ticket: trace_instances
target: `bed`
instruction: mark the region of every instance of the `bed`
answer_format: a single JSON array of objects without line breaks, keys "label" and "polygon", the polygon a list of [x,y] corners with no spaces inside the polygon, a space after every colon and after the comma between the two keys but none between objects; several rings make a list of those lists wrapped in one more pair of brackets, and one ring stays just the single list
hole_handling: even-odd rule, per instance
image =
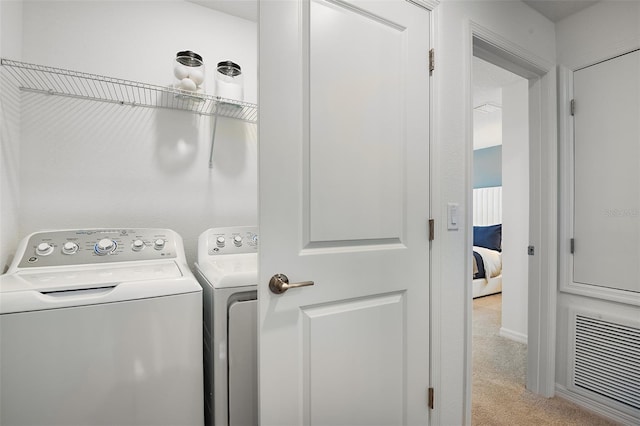
[{"label": "bed", "polygon": [[502,291],[502,187],[493,187],[489,188],[478,188],[473,190],[473,221],[474,225],[473,232],[473,271],[472,290],[473,298],[499,293]]}]

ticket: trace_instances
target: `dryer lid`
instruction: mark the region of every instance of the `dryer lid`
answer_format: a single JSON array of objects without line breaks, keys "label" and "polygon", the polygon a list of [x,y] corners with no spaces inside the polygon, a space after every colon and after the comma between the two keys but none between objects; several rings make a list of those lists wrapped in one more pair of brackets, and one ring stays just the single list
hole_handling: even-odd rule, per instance
[{"label": "dryer lid", "polygon": [[196,263],[196,267],[207,281],[215,288],[227,288],[234,287],[253,286],[257,285],[258,277],[257,265],[258,261],[256,252],[249,254],[240,254],[211,257],[204,262],[200,263]]}]

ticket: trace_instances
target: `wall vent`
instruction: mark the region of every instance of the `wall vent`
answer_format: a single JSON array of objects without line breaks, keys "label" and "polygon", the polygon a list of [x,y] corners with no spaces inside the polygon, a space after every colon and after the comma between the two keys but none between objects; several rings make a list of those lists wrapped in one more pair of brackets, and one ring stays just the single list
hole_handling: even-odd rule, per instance
[{"label": "wall vent", "polygon": [[582,389],[596,394],[621,404],[624,411],[638,413],[640,409],[640,327],[627,324],[622,324],[616,321],[608,321],[576,313],[574,317],[575,321],[574,345],[572,372],[572,383],[575,389]]}]

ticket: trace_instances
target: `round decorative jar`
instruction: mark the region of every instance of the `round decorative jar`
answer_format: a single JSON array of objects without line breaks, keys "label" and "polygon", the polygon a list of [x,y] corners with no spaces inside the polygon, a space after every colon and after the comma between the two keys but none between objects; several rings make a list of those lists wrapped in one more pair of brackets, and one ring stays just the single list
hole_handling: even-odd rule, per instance
[{"label": "round decorative jar", "polygon": [[218,63],[215,78],[215,84],[216,96],[226,99],[232,100],[243,101],[243,78],[240,66],[232,61],[223,61]]},{"label": "round decorative jar", "polygon": [[204,92],[205,66],[201,55],[188,50],[177,52],[173,68],[175,80],[174,83],[174,87],[187,91],[200,92],[200,93]]}]

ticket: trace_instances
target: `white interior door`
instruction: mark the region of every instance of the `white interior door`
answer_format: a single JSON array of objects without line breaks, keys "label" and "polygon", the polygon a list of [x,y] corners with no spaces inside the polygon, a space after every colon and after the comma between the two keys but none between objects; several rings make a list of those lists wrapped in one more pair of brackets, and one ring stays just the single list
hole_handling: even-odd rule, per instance
[{"label": "white interior door", "polygon": [[[427,390],[429,383],[429,247],[428,235],[429,199],[429,81],[428,61],[430,12],[404,0],[376,1],[309,0],[291,1],[268,0],[260,3],[259,62],[259,178],[260,186],[259,219],[261,242],[259,257],[259,343],[260,421],[262,425],[395,425],[428,423]],[[269,278],[278,273],[286,274],[292,283],[313,279],[314,286],[293,288],[278,296],[268,289]]]},{"label": "white interior door", "polygon": [[573,269],[574,282],[629,291],[640,292],[640,177],[640,51],[635,51],[574,72],[574,97],[576,101],[574,120],[575,141],[574,146],[574,231],[575,245]]}]

